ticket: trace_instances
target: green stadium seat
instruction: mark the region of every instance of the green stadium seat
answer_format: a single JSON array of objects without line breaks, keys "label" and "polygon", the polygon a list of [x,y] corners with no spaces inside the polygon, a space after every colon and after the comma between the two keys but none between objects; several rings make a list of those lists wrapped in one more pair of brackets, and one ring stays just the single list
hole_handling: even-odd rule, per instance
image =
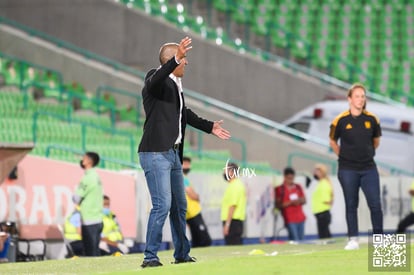
[{"label": "green stadium seat", "polygon": [[323,40],[320,40],[319,43],[315,44],[314,43],[314,47],[312,51],[312,55],[311,59],[312,65],[313,66],[320,69],[326,70],[328,66],[330,52],[329,52],[327,43]]},{"label": "green stadium seat", "polygon": [[237,23],[242,24],[248,24],[252,22],[253,1],[249,0],[240,0],[242,1],[238,1],[237,5],[233,7],[231,16],[233,20]]},{"label": "green stadium seat", "polygon": [[218,10],[222,12],[230,12],[232,9],[233,5],[232,0],[213,0],[213,6]]},{"label": "green stadium seat", "polygon": [[316,5],[317,5],[319,9],[320,5],[324,6],[328,6],[331,11],[334,12],[341,11],[342,13],[341,6],[341,2],[336,0],[321,0],[319,4],[317,1]]},{"label": "green stadium seat", "polygon": [[255,34],[265,36],[269,35],[269,28],[271,21],[271,19],[269,15],[265,13],[264,14],[257,10],[256,10],[253,15],[251,29]]},{"label": "green stadium seat", "polygon": [[295,23],[295,26],[293,30],[294,33],[303,39],[308,42],[311,42],[313,39],[313,27],[315,19],[315,12],[309,9],[308,5],[304,4],[303,4],[299,6],[298,11],[297,19]]},{"label": "green stadium seat", "polygon": [[270,35],[271,35],[271,40],[274,46],[281,48],[287,48],[288,46],[288,34],[284,29],[278,28],[272,28]]},{"label": "green stadium seat", "polygon": [[[351,67],[356,66],[361,75],[369,79],[371,74],[376,74],[383,71],[375,67],[375,62],[380,62],[386,59],[397,59],[400,63],[405,60],[414,58],[414,44],[411,37],[414,37],[414,4],[406,0],[351,0],[347,1],[327,0],[249,0],[236,1],[230,0],[211,0],[212,7],[217,10],[226,13],[228,18],[237,24],[247,24],[253,33],[266,39],[270,38],[271,44],[276,47],[276,51],[283,54],[282,48],[286,56],[290,53],[292,57],[301,59],[310,57],[303,45],[311,45],[312,51],[310,56],[314,67],[323,70],[329,69],[331,56],[345,58]],[[346,65],[336,62],[331,68],[335,75],[346,81],[352,78]],[[408,89],[407,76],[397,75],[387,85]],[[222,36],[217,37],[215,30],[208,30],[206,25],[200,33],[207,33],[206,38],[223,40]],[[222,35],[231,45],[232,41],[227,35]],[[250,48],[242,46],[235,46],[236,50]],[[261,56],[269,56],[262,50],[258,50]],[[348,44],[344,45],[343,40],[349,40]],[[155,0],[144,1],[152,4]],[[391,46],[387,45],[387,41],[391,41]],[[266,50],[270,49],[266,43]],[[122,0],[123,4],[128,0]]]},{"label": "green stadium seat", "polygon": [[299,59],[309,59],[311,55],[310,48],[310,44],[305,41],[298,38],[297,38],[290,40],[290,47],[292,56]]}]

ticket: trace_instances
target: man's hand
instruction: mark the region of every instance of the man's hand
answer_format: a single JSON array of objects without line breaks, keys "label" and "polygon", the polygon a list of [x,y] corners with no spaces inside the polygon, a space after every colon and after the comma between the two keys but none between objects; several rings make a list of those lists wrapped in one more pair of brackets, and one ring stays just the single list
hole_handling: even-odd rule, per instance
[{"label": "man's hand", "polygon": [[223,228],[223,235],[226,236],[229,234],[229,226],[224,225]]},{"label": "man's hand", "polygon": [[220,126],[224,122],[221,120],[219,121],[215,121],[213,126],[212,133],[214,135],[221,139],[226,140],[227,140],[231,137],[230,132]]},{"label": "man's hand", "polygon": [[187,37],[184,37],[180,42],[175,56],[178,63],[179,62],[180,62],[182,58],[186,57],[186,53],[190,50],[192,49],[191,42],[192,44],[192,42],[191,38]]}]

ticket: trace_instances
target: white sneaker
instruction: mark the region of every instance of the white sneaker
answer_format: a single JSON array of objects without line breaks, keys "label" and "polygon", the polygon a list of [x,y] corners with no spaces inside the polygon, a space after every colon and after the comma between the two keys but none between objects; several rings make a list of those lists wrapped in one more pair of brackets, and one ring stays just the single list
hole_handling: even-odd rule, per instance
[{"label": "white sneaker", "polygon": [[351,241],[350,239],[344,249],[347,250],[355,250],[359,249],[359,245],[358,241],[351,239]]}]

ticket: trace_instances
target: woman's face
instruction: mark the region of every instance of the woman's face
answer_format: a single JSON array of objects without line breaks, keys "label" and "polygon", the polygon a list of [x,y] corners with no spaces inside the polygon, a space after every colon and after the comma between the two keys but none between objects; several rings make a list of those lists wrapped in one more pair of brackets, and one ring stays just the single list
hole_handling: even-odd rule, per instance
[{"label": "woman's face", "polygon": [[348,102],[349,102],[351,108],[356,108],[354,109],[362,110],[363,109],[366,102],[366,98],[364,89],[358,87],[354,89],[351,94],[348,98]]}]

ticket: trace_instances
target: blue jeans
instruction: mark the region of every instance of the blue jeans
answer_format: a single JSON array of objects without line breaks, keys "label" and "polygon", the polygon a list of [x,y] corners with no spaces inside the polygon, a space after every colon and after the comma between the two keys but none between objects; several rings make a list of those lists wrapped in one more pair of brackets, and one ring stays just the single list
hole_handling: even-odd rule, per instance
[{"label": "blue jeans", "polygon": [[0,251],[0,259],[7,258],[8,251],[10,243],[10,235],[5,241],[4,243],[3,250]]},{"label": "blue jeans", "polygon": [[147,227],[146,244],[144,255],[144,261],[148,261],[159,260],[157,253],[162,241],[162,230],[169,211],[170,222],[173,242],[175,249],[174,254],[174,258],[180,260],[185,260],[189,258],[190,244],[186,236],[186,212],[187,204],[185,194],[181,162],[180,162],[178,150],[170,149],[169,151],[163,152],[139,152],[140,164],[144,171],[152,202],[152,207],[149,218]]},{"label": "blue jeans", "polygon": [[299,222],[301,223],[290,223],[286,224],[289,236],[289,240],[298,241],[303,240],[304,238],[304,222]]},{"label": "blue jeans", "polygon": [[346,218],[348,230],[348,237],[354,237],[358,236],[358,223],[357,210],[359,202],[359,189],[361,188],[366,198],[369,209],[370,209],[372,228],[374,234],[383,234],[383,217],[380,196],[380,188],[378,172],[376,166],[367,170],[358,171],[356,170],[338,169],[338,178],[342,187],[345,201],[346,213]]}]

